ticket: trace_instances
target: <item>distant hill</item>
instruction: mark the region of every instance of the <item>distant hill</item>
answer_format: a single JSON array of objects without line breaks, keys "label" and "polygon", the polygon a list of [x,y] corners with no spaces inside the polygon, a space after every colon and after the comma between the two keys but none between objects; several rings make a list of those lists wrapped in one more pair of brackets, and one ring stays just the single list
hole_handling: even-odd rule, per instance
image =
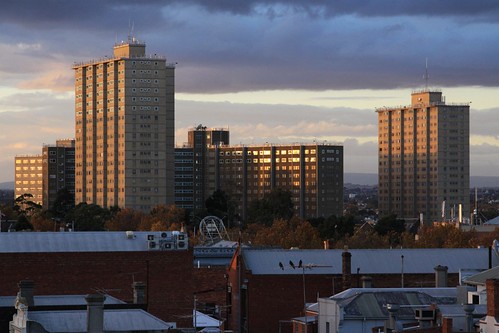
[{"label": "distant hill", "polygon": [[364,173],[344,173],[344,183],[347,184],[347,183],[361,185],[367,185],[371,186],[379,184],[378,183],[378,175],[376,174]]},{"label": "distant hill", "polygon": [[0,190],[13,190],[14,188],[14,181],[9,181],[11,182],[4,182],[0,183]]},{"label": "distant hill", "polygon": [[[378,175],[371,173],[344,173],[344,183],[347,184],[347,183],[361,185],[374,186],[378,184]],[[472,188],[476,187],[481,188],[489,187],[490,188],[499,188],[499,177],[487,176],[471,176],[470,183],[470,187]],[[14,190],[14,181],[10,182],[6,182],[0,183],[0,189]]]},{"label": "distant hill", "polygon": [[482,188],[499,188],[499,177],[487,176],[471,176],[470,179],[470,185],[473,189],[475,187]]},{"label": "distant hill", "polygon": [[[373,186],[378,184],[378,174],[356,173],[344,173],[344,182],[345,184],[349,183],[352,184]],[[470,176],[470,187],[473,188],[475,187],[480,188],[499,188],[499,177],[487,176]]]}]

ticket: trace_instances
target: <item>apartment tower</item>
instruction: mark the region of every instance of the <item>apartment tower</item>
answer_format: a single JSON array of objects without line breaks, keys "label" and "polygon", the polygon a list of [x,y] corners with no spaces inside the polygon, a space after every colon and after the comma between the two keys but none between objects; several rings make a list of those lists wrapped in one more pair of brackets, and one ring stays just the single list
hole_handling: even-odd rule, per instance
[{"label": "apartment tower", "polygon": [[51,209],[57,198],[57,194],[60,190],[65,189],[74,196],[75,184],[75,139],[64,139],[62,140],[57,140],[55,145],[44,145],[42,149],[42,161],[43,165],[42,169],[43,177],[43,209]]},{"label": "apartment tower", "polygon": [[463,222],[470,216],[469,183],[470,172],[469,153],[469,104],[446,104],[441,92],[426,89],[421,91],[413,92],[411,105],[402,107],[389,108],[385,107],[375,110],[378,114],[379,166],[379,216],[395,214],[400,218],[423,218],[425,225],[433,222],[451,220]]},{"label": "apartment tower", "polygon": [[146,55],[145,44],[131,37],[127,41],[115,45],[113,56],[74,65],[75,77],[76,166],[75,187],[75,200],[77,204],[81,202],[94,203],[104,207],[116,206],[148,211],[156,205],[173,203],[174,198],[173,183],[174,143],[174,65],[166,63],[166,58],[156,55]]}]

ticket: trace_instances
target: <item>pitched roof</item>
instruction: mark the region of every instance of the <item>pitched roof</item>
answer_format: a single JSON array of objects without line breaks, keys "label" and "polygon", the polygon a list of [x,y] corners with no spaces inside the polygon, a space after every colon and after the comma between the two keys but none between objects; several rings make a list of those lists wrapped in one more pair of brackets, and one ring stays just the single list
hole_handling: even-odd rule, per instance
[{"label": "pitched roof", "polygon": [[485,285],[487,279],[499,279],[499,266],[492,268],[479,273],[465,278],[463,282],[467,284],[474,285]]},{"label": "pitched roof", "polygon": [[[402,270],[402,255],[403,257],[403,271],[408,274],[427,273],[434,273],[434,268],[439,265],[448,266],[448,273],[458,273],[460,269],[487,269],[489,264],[489,252],[486,248],[450,249],[350,249],[352,273],[358,269],[361,274],[399,274]],[[343,250],[293,250],[271,249],[242,249],[242,253],[246,267],[255,275],[280,275],[305,274],[309,275],[316,274],[342,274],[342,256]],[[492,266],[499,265],[499,258],[492,256]],[[304,266],[310,267],[301,270],[297,267],[300,260]],[[294,270],[290,262],[295,266]],[[282,263],[282,269],[278,263]]]},{"label": "pitched roof", "polygon": [[[174,327],[174,324],[165,322],[140,309],[121,309],[119,310],[104,310],[104,331],[114,331],[116,332],[123,331],[127,332],[132,331],[163,331]],[[87,332],[87,310],[72,310],[70,311],[34,311],[28,312],[28,320],[37,322],[41,325],[49,332]]]}]

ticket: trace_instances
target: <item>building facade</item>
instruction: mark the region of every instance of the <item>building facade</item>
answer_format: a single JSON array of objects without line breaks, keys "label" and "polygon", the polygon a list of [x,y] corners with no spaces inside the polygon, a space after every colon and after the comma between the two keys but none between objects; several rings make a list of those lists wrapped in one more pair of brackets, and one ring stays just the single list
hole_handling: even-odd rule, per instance
[{"label": "building facade", "polygon": [[175,148],[175,204],[177,207],[194,210],[204,209],[204,201],[215,191],[214,184],[214,179],[215,169],[213,161],[209,161],[207,157],[209,153],[210,147],[225,145],[229,145],[229,130],[224,128],[208,128],[200,124],[194,128],[189,129],[188,134],[188,142],[181,147]]},{"label": "building facade", "polygon": [[302,218],[338,216],[343,215],[343,147],[338,145],[318,144],[301,144],[279,145],[266,144],[264,145],[234,146],[219,146],[211,148],[208,161],[215,166],[214,188],[221,189],[237,202],[237,212],[243,220],[246,218],[249,205],[252,201],[260,199],[275,189],[287,190],[291,193],[295,214]]},{"label": "building facade", "polygon": [[43,205],[43,170],[42,155],[23,155],[15,157],[15,182],[14,197],[17,198],[22,195],[26,194],[30,194],[33,196],[31,200],[39,205]]},{"label": "building facade", "polygon": [[73,65],[75,76],[76,168],[75,185],[75,203],[85,202],[97,204],[104,207],[118,206],[147,211],[159,204],[172,204],[174,196],[173,171],[174,163],[174,64],[166,64],[166,58],[155,55],[146,55],[145,45],[134,38],[130,37],[128,41],[115,45],[113,57]]},{"label": "building facade", "polygon": [[229,145],[229,130],[221,128],[207,128],[200,125],[188,132],[188,143],[183,147],[175,148],[175,202],[178,207],[190,209],[203,209],[207,198],[219,189],[227,193],[236,205],[235,213],[242,221],[246,218],[249,204],[278,188],[291,192],[296,215],[303,218],[318,217],[339,216],[343,215],[343,147],[338,145],[321,144],[259,145]]},{"label": "building facade", "polygon": [[58,191],[65,188],[74,196],[75,190],[75,139],[66,139],[64,140],[57,140],[55,145],[44,145],[42,149],[42,161],[43,165],[42,169],[43,179],[43,208],[48,209],[52,207],[54,202],[56,199]]},{"label": "building facade", "polygon": [[469,104],[446,104],[440,91],[423,90],[412,93],[412,102],[409,106],[390,108],[383,107],[376,110],[378,115],[379,167],[379,215],[397,214],[398,218],[420,218],[422,213],[424,224],[436,221],[454,220],[465,221],[470,216],[469,183],[470,174],[469,151]]}]

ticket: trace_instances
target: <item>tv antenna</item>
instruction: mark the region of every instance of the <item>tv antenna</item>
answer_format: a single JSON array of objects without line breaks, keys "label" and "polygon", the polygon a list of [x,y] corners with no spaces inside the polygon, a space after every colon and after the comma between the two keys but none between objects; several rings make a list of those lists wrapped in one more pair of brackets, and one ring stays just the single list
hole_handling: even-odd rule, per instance
[{"label": "tv antenna", "polygon": [[429,79],[428,68],[428,58],[426,58],[425,69],[425,73],[423,77],[423,78],[425,81],[425,89],[428,90],[428,83]]}]

